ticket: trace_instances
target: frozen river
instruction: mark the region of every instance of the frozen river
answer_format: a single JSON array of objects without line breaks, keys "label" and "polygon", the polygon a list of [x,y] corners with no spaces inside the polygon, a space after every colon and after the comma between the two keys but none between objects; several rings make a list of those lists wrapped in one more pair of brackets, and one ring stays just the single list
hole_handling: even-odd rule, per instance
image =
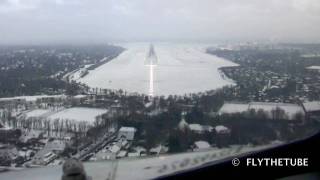
[{"label": "frozen river", "polygon": [[[226,66],[236,66],[236,64],[221,58],[211,55],[205,53],[205,45],[158,43],[160,44],[154,43],[154,48],[158,61],[153,70],[153,93],[156,95],[181,95],[187,93],[196,93],[214,89],[233,84],[231,80],[226,79],[222,77],[218,70],[218,68]],[[105,88],[110,89],[122,89],[129,92],[136,92],[145,94],[149,94],[150,82],[149,83],[150,74],[149,67],[145,65],[146,56],[149,50],[149,43],[136,43],[134,44],[125,44],[123,45],[127,50],[111,61],[99,67],[92,71],[90,71],[88,75],[78,80],[79,81],[86,84],[91,87]]]}]

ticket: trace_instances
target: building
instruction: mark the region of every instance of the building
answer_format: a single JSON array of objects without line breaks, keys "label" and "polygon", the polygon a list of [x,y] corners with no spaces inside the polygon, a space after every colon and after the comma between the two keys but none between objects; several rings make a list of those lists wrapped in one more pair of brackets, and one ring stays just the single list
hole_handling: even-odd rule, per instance
[{"label": "building", "polygon": [[132,127],[121,127],[118,133],[118,137],[120,138],[123,137],[127,139],[128,140],[132,140],[134,139],[135,131],[136,133],[136,128]]},{"label": "building", "polygon": [[305,111],[306,115],[308,119],[317,119],[315,120],[319,119],[320,115],[320,101],[312,101],[310,102],[306,102],[302,104]]},{"label": "building", "polygon": [[194,144],[194,149],[192,150],[196,151],[207,150],[211,148],[210,144],[208,142],[204,141],[196,141]]},{"label": "building", "polygon": [[214,128],[217,134],[228,134],[232,131],[230,129],[222,125],[217,125],[219,126],[215,126],[215,128]]},{"label": "building", "polygon": [[312,102],[307,102],[303,103],[303,107],[307,114],[308,113],[315,113],[320,112],[320,101],[310,101]]},{"label": "building", "polygon": [[191,131],[199,134],[202,134],[206,132],[211,132],[213,129],[213,127],[207,125],[193,124],[189,124],[188,127]]}]

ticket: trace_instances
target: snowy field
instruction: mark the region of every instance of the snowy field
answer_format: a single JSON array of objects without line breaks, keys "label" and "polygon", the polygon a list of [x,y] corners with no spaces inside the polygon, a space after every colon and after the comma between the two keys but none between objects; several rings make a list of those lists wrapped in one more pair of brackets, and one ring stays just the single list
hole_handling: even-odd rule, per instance
[{"label": "snowy field", "polygon": [[320,66],[310,66],[305,69],[317,70],[320,70]]},{"label": "snowy field", "polygon": [[[167,95],[174,94],[181,95],[187,93],[196,93],[214,89],[233,84],[231,80],[222,77],[218,69],[218,68],[226,66],[236,66],[236,64],[221,58],[211,55],[205,53],[206,45],[187,44],[155,43],[154,46],[156,54],[158,58],[158,64],[154,69],[154,95]],[[122,89],[127,91],[148,94],[149,90],[149,67],[144,64],[149,48],[149,43],[136,43],[134,44],[122,44],[122,46],[128,49],[111,61],[89,72],[89,74],[77,80],[92,87],[112,89]]]},{"label": "snowy field", "polygon": [[43,117],[47,114],[51,112],[53,112],[49,109],[36,109],[25,113],[26,117],[26,118],[37,117]]},{"label": "snowy field", "polygon": [[65,95],[61,94],[63,95],[44,95],[28,96],[18,96],[12,97],[0,98],[0,101],[17,100],[20,99],[25,99],[27,101],[36,101],[37,99],[46,98],[64,98],[67,96]]},{"label": "snowy field", "polygon": [[240,113],[245,112],[251,110],[255,110],[256,112],[260,110],[264,110],[267,114],[270,119],[272,116],[272,111],[278,109],[276,108],[281,108],[284,112],[287,119],[291,120],[295,119],[296,114],[299,113],[303,115],[305,114],[302,106],[296,104],[282,103],[276,103],[256,102],[251,102],[247,104],[245,103],[226,103],[220,108],[219,113],[220,114],[227,114]]},{"label": "snowy field", "polygon": [[53,120],[56,119],[62,119],[67,120],[65,119],[76,121],[80,121],[78,122],[85,121],[91,123],[93,123],[94,122],[96,117],[103,114],[107,112],[107,110],[105,109],[92,108],[74,107],[75,108],[70,108],[59,111],[47,117],[48,118]]}]

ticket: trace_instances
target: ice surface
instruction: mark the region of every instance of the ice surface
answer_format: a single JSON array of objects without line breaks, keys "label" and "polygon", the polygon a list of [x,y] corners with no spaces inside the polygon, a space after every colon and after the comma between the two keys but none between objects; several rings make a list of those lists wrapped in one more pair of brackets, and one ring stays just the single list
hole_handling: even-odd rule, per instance
[{"label": "ice surface", "polygon": [[[223,86],[233,84],[233,82],[222,78],[218,70],[218,68],[226,66],[236,66],[236,64],[221,58],[211,55],[205,53],[205,46],[189,44],[180,44],[161,43],[153,45],[158,58],[158,62],[156,67],[154,67],[154,95],[161,95],[193,93],[219,88]],[[149,48],[149,43],[138,43],[136,44],[129,44],[123,45],[127,50],[111,61],[97,68],[84,77],[79,79],[79,81],[93,87],[112,89],[122,89],[131,92],[135,92],[147,94],[149,93],[149,67],[144,64]]]}]

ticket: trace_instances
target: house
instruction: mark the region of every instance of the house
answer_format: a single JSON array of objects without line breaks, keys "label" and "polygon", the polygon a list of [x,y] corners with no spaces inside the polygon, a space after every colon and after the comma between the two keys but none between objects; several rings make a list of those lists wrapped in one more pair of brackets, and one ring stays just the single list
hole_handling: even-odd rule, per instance
[{"label": "house", "polygon": [[118,137],[120,138],[123,137],[127,139],[128,140],[132,140],[134,139],[135,131],[136,133],[136,128],[132,127],[121,127],[118,133]]},{"label": "house", "polygon": [[146,149],[140,146],[133,148],[133,151],[128,153],[128,157],[133,157],[144,156],[146,153]]},{"label": "house", "polygon": [[194,143],[194,147],[193,151],[207,150],[211,148],[210,144],[208,142],[204,141],[197,141]]},{"label": "house", "polygon": [[310,102],[306,102],[302,104],[305,111],[306,115],[309,119],[319,119],[320,115],[320,101],[312,101]]},{"label": "house", "polygon": [[162,153],[166,153],[168,151],[168,147],[161,145],[158,146],[150,149],[149,152],[151,155],[158,155]]},{"label": "house", "polygon": [[204,131],[201,125],[199,124],[189,124],[189,126],[188,126],[190,130],[196,133],[199,133],[200,134],[204,132]]},{"label": "house", "polygon": [[130,152],[132,153],[128,153],[128,157],[139,157],[140,155],[140,153],[136,152]]},{"label": "house", "polygon": [[122,150],[117,154],[116,158],[122,158],[126,156],[127,155],[127,151]]},{"label": "house", "polygon": [[106,151],[100,151],[96,154],[95,155],[95,160],[112,160],[116,159],[116,154],[108,150],[104,150]]},{"label": "house", "polygon": [[207,125],[193,124],[189,124],[188,127],[191,131],[199,134],[202,134],[206,132],[210,132],[214,129],[212,127]]},{"label": "house", "polygon": [[230,129],[222,125],[217,125],[219,126],[215,126],[215,128],[214,128],[216,133],[219,134],[229,134],[231,132]]},{"label": "house", "polygon": [[110,152],[117,154],[121,149],[121,147],[119,147],[119,146],[115,144],[116,145],[111,146],[109,149]]}]

